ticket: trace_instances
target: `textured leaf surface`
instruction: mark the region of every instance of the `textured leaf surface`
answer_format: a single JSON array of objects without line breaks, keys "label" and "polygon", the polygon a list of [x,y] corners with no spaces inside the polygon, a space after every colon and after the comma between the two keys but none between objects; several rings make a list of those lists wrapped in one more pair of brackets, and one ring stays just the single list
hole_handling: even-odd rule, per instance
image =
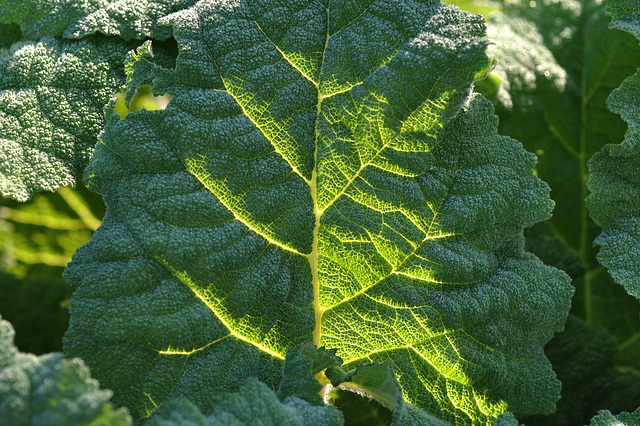
[{"label": "textured leaf surface", "polygon": [[640,424],[640,408],[635,411],[631,413],[625,412],[621,413],[618,415],[613,415],[610,411],[606,410],[602,410],[598,415],[593,418],[590,424],[592,426],[632,426]]},{"label": "textured leaf surface", "polygon": [[71,304],[72,319],[65,346],[69,352],[86,359],[103,384],[115,390],[117,402],[129,406],[137,417],[146,416],[167,399],[186,394],[202,409],[213,391],[235,391],[251,375],[272,387],[279,383],[285,350],[307,340],[335,349],[350,369],[364,363],[393,360],[405,401],[458,424],[490,423],[504,410],[527,413],[552,411],[560,389],[541,347],[564,322],[572,290],[565,275],[523,252],[522,228],[549,217],[548,187],[531,173],[536,159],[512,139],[496,135],[497,121],[487,100],[469,94],[472,81],[488,69],[482,20],[433,1],[308,2],[239,2],[202,3],[170,17],[180,49],[175,71],[148,67],[148,55],[141,49],[130,73],[154,71],[154,92],[173,96],[166,110],[132,112],[123,120],[113,112],[87,172],[89,185],[106,197],[107,217],[91,241],[77,253],[65,276],[77,289]]},{"label": "textured leaf surface", "polygon": [[70,360],[63,359],[61,353],[44,355],[39,357],[18,352],[13,343],[14,333],[10,323],[0,318],[0,418],[3,424],[19,426],[36,424],[57,425],[127,425],[131,423],[128,413],[123,410],[114,410],[108,401],[112,392],[99,390],[97,382],[91,378],[88,368],[78,359]]},{"label": "textured leaf surface", "polygon": [[613,19],[611,25],[616,28],[626,31],[632,34],[637,38],[640,39],[640,5],[636,2],[632,0],[606,0],[605,2],[607,10]]},{"label": "textured leaf surface", "polygon": [[[372,398],[393,412],[391,425],[401,426],[406,425],[420,425],[443,426],[451,424],[437,418],[418,408],[404,401],[402,390],[390,363],[388,362],[383,364],[366,364],[360,366],[345,378],[345,383],[340,383],[340,388],[363,395],[368,398]],[[331,378],[329,371],[327,375]]]},{"label": "textured leaf surface", "polygon": [[[606,146],[591,159],[589,166],[591,174],[588,183],[589,188],[592,193],[587,200],[590,214],[596,223],[603,228],[603,232],[594,242],[602,247],[597,257],[617,282],[623,285],[628,293],[640,299],[640,71],[626,79],[621,86],[612,92],[607,101],[611,110],[621,116],[630,125],[621,145]],[[640,7],[633,1],[624,2],[618,1],[608,5],[614,19],[613,24],[640,37]],[[632,26],[620,25],[620,19]]]},{"label": "textured leaf surface", "polygon": [[159,23],[160,18],[176,11],[195,5],[195,0],[75,0],[4,0],[0,6],[0,22],[19,25],[25,37],[36,40],[46,36],[73,38],[81,38],[98,32],[110,36],[119,36],[126,40],[150,38],[161,40],[171,37],[171,28],[165,23]]},{"label": "textured leaf surface", "polygon": [[252,377],[247,380],[237,393],[216,394],[209,403],[209,407],[204,415],[193,403],[185,399],[170,401],[155,412],[147,424],[152,425],[183,425],[187,423],[206,425],[250,425],[254,424],[280,426],[339,426],[344,424],[343,415],[334,407],[325,405],[319,393],[322,387],[313,375],[324,369],[340,365],[341,360],[334,355],[333,351],[317,350],[313,343],[305,344],[287,351],[282,379],[277,394],[265,384]]},{"label": "textured leaf surface", "polygon": [[29,42],[16,44],[9,50],[0,50],[0,194],[25,202],[36,192],[43,190],[52,191],[61,186],[73,185],[77,174],[84,168],[96,142],[98,133],[104,125],[103,108],[124,81],[122,66],[127,47],[124,43],[104,39],[76,42],[65,42],[49,38],[36,43]]},{"label": "textured leaf surface", "polygon": [[214,397],[207,414],[202,414],[194,404],[185,399],[170,401],[157,411],[155,415],[146,424],[150,426],[178,426],[186,424],[192,424],[216,426],[237,426],[257,424],[268,426],[339,426],[344,424],[341,413],[333,407],[327,406],[314,406],[303,400],[296,397],[288,397],[283,403],[279,401],[271,388],[254,377],[250,377],[237,393],[224,394]]},{"label": "textured leaf surface", "polygon": [[545,352],[552,363],[562,385],[562,395],[556,412],[547,416],[533,416],[519,419],[528,426],[559,426],[588,424],[591,418],[596,415],[598,410],[607,409],[613,412],[632,411],[640,404],[640,373],[633,371],[621,371],[614,366],[614,358],[619,349],[615,338],[601,327],[596,325],[587,323],[570,314],[563,333],[557,334],[545,348]]},{"label": "textured leaf surface", "polygon": [[555,246],[551,249],[565,260],[551,263],[563,267],[574,277],[576,292],[571,311],[588,322],[602,325],[618,339],[620,350],[617,356],[617,364],[640,369],[640,319],[637,299],[630,297],[622,287],[615,284],[596,258],[597,248],[592,245],[600,230],[590,218],[584,200],[587,195],[587,161],[607,143],[618,143],[622,140],[626,127],[622,119],[607,108],[606,100],[612,90],[637,69],[640,59],[638,41],[628,34],[607,28],[610,19],[600,1],[559,1],[535,1],[505,5],[505,12],[496,16],[488,25],[489,35],[496,40],[496,47],[489,53],[497,59],[496,70],[501,81],[496,101],[501,131],[521,141],[526,148],[538,155],[537,174],[551,185],[551,196],[557,203],[551,220],[526,231],[529,247],[545,261],[550,261],[546,240]]}]

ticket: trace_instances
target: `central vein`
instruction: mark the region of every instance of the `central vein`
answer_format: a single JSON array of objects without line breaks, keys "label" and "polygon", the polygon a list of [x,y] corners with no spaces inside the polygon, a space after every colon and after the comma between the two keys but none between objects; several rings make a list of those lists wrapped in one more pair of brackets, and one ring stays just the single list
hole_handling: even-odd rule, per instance
[{"label": "central vein", "polygon": [[313,235],[312,251],[308,258],[309,258],[310,266],[311,270],[314,296],[313,303],[315,315],[315,321],[316,325],[313,334],[314,344],[318,347],[320,347],[321,335],[321,325],[323,308],[320,305],[320,288],[318,272],[318,260],[319,256],[318,251],[318,242],[321,213],[318,208],[317,197],[317,174],[315,169],[312,175],[312,179],[310,184],[312,200],[314,205],[315,225]]},{"label": "central vein", "polygon": [[[319,130],[318,126],[321,114],[321,107],[324,97],[320,89],[320,78],[318,78],[317,89],[318,93],[315,132],[314,168],[312,174],[311,182],[309,183],[312,200],[315,219],[315,225],[313,235],[312,251],[309,256],[312,278],[314,298],[313,303],[315,315],[315,321],[316,325],[313,334],[314,343],[317,347],[321,347],[322,321],[322,315],[324,310],[320,304],[319,262],[319,253],[318,249],[319,241],[319,231],[322,212],[319,208],[318,203],[317,173],[318,155]],[[327,24],[325,41],[320,68],[321,71],[324,61],[330,37],[329,30],[329,6],[325,7]]]},{"label": "central vein", "polygon": [[[317,175],[317,147],[319,134],[317,120],[316,123],[316,147],[314,157],[314,169],[312,173],[312,178],[309,184],[313,205],[315,220],[315,224],[313,234],[312,253],[308,256],[312,275],[314,298],[313,303],[315,315],[315,320],[316,326],[313,333],[313,338],[316,347],[321,347],[321,332],[322,314],[324,310],[320,304],[320,289],[318,265],[319,255],[318,249],[319,241],[319,234],[320,222],[322,214],[318,206]],[[321,105],[323,97],[318,87],[317,117],[316,120],[320,118]]]}]

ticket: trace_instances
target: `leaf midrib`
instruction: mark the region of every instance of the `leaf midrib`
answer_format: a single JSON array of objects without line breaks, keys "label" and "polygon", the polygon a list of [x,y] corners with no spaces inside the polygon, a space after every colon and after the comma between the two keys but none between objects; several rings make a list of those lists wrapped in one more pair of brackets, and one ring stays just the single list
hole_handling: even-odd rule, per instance
[{"label": "leaf midrib", "polygon": [[[313,297],[313,305],[316,325],[313,334],[313,340],[316,347],[321,347],[322,329],[322,320],[323,310],[320,304],[319,262],[319,233],[320,223],[323,212],[319,208],[318,202],[317,179],[317,170],[318,148],[319,133],[318,124],[321,113],[322,102],[324,98],[319,86],[319,81],[316,85],[318,94],[317,101],[317,108],[315,128],[314,155],[312,178],[309,186],[313,205],[313,209],[315,220],[312,242],[312,251],[308,258],[311,270],[312,277]],[[321,71],[325,60],[325,56],[331,36],[329,32],[329,10],[331,6],[331,0],[325,9],[326,15],[326,30],[325,43],[320,64]]]}]

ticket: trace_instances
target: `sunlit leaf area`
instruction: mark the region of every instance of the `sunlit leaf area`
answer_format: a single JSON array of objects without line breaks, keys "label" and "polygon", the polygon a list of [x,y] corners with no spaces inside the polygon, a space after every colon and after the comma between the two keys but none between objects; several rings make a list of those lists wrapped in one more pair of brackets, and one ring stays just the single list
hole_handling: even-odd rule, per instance
[{"label": "sunlit leaf area", "polygon": [[640,4],[635,0],[262,0],[6,0],[0,9],[0,425],[351,425],[640,426]]}]

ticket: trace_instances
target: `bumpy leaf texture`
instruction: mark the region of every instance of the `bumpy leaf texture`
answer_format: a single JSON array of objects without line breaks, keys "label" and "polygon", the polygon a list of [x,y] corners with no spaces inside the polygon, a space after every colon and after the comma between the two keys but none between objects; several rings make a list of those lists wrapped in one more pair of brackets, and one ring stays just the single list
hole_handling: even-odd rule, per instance
[{"label": "bumpy leaf texture", "polygon": [[5,0],[0,3],[0,21],[4,24],[18,24],[26,38],[37,40],[45,36],[71,38],[80,38],[97,33],[112,36],[118,36],[126,40],[149,38],[163,40],[171,36],[171,28],[165,23],[158,22],[162,17],[195,4],[196,0],[139,0],[135,1],[123,0]]},{"label": "bumpy leaf texture", "polygon": [[76,176],[85,166],[97,140],[96,136],[104,125],[103,109],[113,95],[124,82],[123,61],[129,47],[122,42],[99,38],[83,41],[61,41],[50,37],[36,43],[30,42],[19,43],[0,51],[0,194],[22,201],[28,200],[35,192],[45,190],[52,191],[61,186],[74,185]]},{"label": "bumpy leaf texture", "polygon": [[[592,193],[587,200],[590,214],[596,223],[604,229],[594,242],[602,247],[597,257],[617,282],[623,285],[629,294],[640,299],[640,71],[626,79],[621,86],[612,92],[607,101],[610,109],[621,116],[629,125],[624,141],[619,145],[609,145],[593,156],[589,164],[590,176],[588,183],[589,188]],[[617,1],[606,4],[614,20],[611,26],[626,30],[640,38],[640,5],[632,1]],[[635,64],[640,65],[640,60]]]},{"label": "bumpy leaf texture", "polygon": [[326,368],[339,365],[342,361],[330,351],[318,349],[310,342],[301,346],[288,350],[286,355],[282,381],[277,394],[265,384],[252,377],[248,379],[237,393],[223,393],[213,396],[205,415],[194,404],[185,399],[170,401],[157,410],[146,424],[150,426],[169,425],[183,425],[187,423],[206,425],[250,425],[255,424],[279,426],[339,426],[344,424],[343,415],[334,407],[325,405],[320,395],[321,386],[313,375]]},{"label": "bumpy leaf texture", "polygon": [[621,413],[618,415],[613,415],[610,411],[606,410],[602,410],[598,415],[593,418],[590,424],[592,426],[632,426],[640,424],[640,408],[635,411],[631,413],[625,412]]},{"label": "bumpy leaf texture", "polygon": [[303,400],[296,397],[289,397],[283,402],[279,401],[272,389],[254,377],[250,377],[240,388],[238,392],[218,395],[213,398],[212,405],[207,414],[203,414],[193,403],[186,399],[173,400],[162,406],[150,420],[144,424],[151,426],[180,426],[186,424],[194,424],[206,426],[236,426],[256,424],[267,426],[340,426],[344,424],[341,413],[335,407],[323,406],[314,406]]},{"label": "bumpy leaf texture", "polygon": [[596,415],[598,410],[607,409],[613,412],[632,411],[640,405],[640,373],[632,370],[622,371],[614,367],[614,358],[619,349],[615,338],[600,326],[587,323],[571,314],[562,333],[557,334],[547,346],[545,352],[550,360],[559,379],[562,383],[562,395],[556,412],[547,416],[532,416],[519,419],[528,426],[559,426],[588,424],[591,418]]},{"label": "bumpy leaf texture", "polygon": [[566,276],[523,251],[522,228],[547,218],[552,207],[547,186],[532,174],[536,159],[512,139],[497,135],[497,120],[489,101],[469,93],[473,80],[488,70],[483,20],[436,1],[298,1],[291,2],[255,1],[200,2],[192,8],[170,16],[180,50],[175,71],[152,67],[148,44],[139,49],[132,74],[153,72],[155,92],[173,96],[166,110],[132,112],[123,120],[113,112],[87,172],[89,186],[106,196],[107,216],[92,240],[77,253],[65,276],[77,289],[70,307],[72,318],[64,347],[87,361],[103,385],[115,390],[117,403],[128,405],[137,417],[147,416],[166,400],[185,394],[202,408],[215,391],[235,391],[251,375],[273,387],[277,386],[286,349],[307,340],[336,349],[348,370],[365,363],[391,361],[406,401],[457,424],[490,423],[506,409],[519,413],[552,412],[560,387],[541,348],[565,321],[572,289]]},{"label": "bumpy leaf texture", "polygon": [[[342,377],[347,384],[340,385],[340,389],[347,389],[351,392],[357,393],[365,397],[372,397],[393,413],[391,426],[414,425],[447,426],[451,423],[443,421],[408,403],[404,400],[401,387],[398,382],[390,362],[382,364],[364,364]],[[326,374],[337,387],[340,383],[334,381],[330,368]]]},{"label": "bumpy leaf texture", "polygon": [[99,390],[97,381],[91,378],[87,367],[78,359],[71,360],[63,359],[60,352],[37,357],[33,355],[19,352],[13,343],[14,332],[11,324],[0,317],[0,418],[3,424],[21,426],[40,424],[61,426],[68,425],[131,425],[131,418],[125,410],[114,410],[109,401],[110,391]]},{"label": "bumpy leaf texture", "polygon": [[[616,362],[620,365],[640,369],[640,319],[637,299],[629,296],[623,287],[616,285],[596,258],[597,250],[592,243],[601,231],[590,218],[584,200],[587,193],[587,161],[607,143],[618,143],[623,137],[626,127],[621,118],[607,109],[606,100],[612,90],[637,69],[640,59],[638,41],[628,34],[607,28],[610,20],[601,1],[541,0],[534,2],[519,2],[505,6],[505,12],[496,15],[488,25],[490,35],[497,43],[491,54],[497,58],[496,72],[501,79],[496,101],[501,131],[521,141],[526,148],[538,154],[537,174],[551,185],[551,197],[557,202],[552,219],[527,231],[527,239],[541,244],[528,246],[536,253],[549,248],[548,242],[552,242],[554,252],[558,252],[559,243],[569,252],[558,265],[565,267],[574,278],[576,293],[571,311],[588,322],[602,325],[618,339],[620,350]],[[541,257],[548,261],[547,253],[542,252]],[[577,256],[580,266],[571,260]]]}]

